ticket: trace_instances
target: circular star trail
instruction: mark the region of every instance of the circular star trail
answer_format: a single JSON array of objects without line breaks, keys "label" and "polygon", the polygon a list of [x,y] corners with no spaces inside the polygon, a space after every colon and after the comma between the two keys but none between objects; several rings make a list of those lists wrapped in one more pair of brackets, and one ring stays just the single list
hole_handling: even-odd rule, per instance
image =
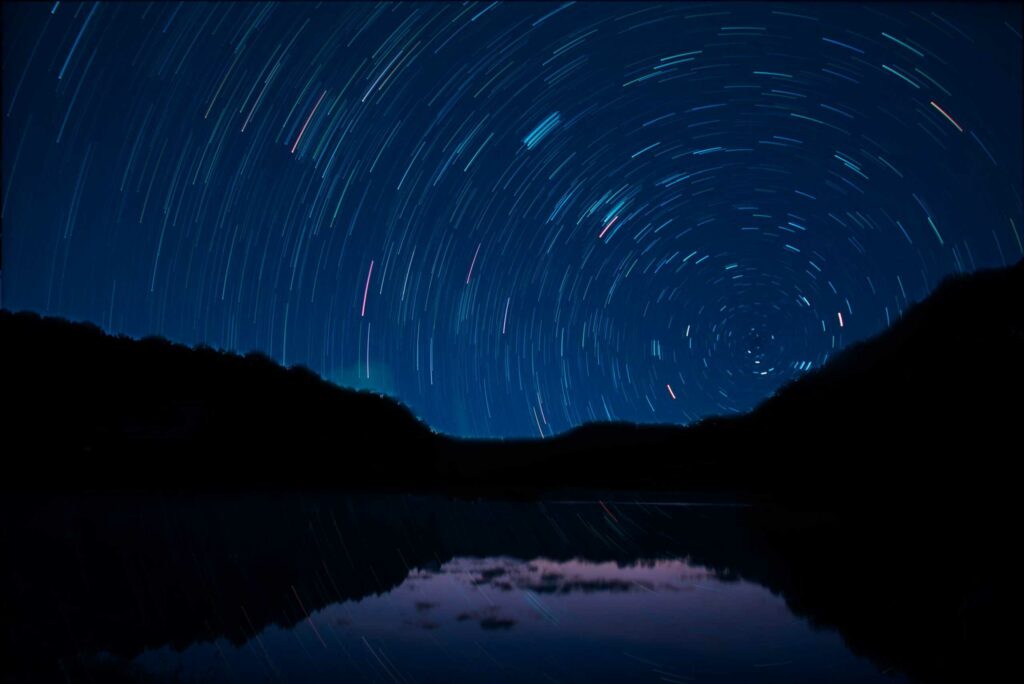
[{"label": "circular star trail", "polygon": [[110,331],[268,354],[287,365],[301,364],[340,384],[394,395],[438,431],[467,436],[548,436],[596,419],[678,423],[746,410],[850,343],[882,330],[947,276],[1021,259],[1021,6],[998,4],[457,3],[333,4],[80,3],[3,4],[3,305],[95,322]]}]

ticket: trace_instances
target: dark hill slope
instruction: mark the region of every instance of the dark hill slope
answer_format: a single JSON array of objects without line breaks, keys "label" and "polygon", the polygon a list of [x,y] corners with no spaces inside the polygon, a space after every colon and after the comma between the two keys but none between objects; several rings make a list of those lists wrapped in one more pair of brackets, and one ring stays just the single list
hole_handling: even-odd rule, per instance
[{"label": "dark hill slope", "polygon": [[3,450],[23,461],[31,483],[143,487],[226,485],[437,486],[477,490],[588,486],[801,494],[843,491],[897,492],[907,487],[939,493],[950,486],[994,486],[1006,480],[992,474],[1009,466],[1019,439],[1024,379],[1024,264],[949,279],[880,336],[848,348],[825,366],[783,388],[748,415],[707,420],[690,428],[612,424],[588,425],[550,440],[476,441],[451,439],[434,434],[397,403],[374,394],[339,389],[302,368],[283,369],[261,355],[239,356],[203,348],[193,350],[155,338],[139,341],[105,335],[96,327],[23,313],[0,312],[0,356],[4,364]]},{"label": "dark hill slope", "polygon": [[[546,442],[512,442],[491,448],[502,455],[488,461],[525,464],[521,473],[507,473],[505,481],[537,482],[549,477],[554,481],[604,486],[739,490],[822,497],[903,494],[947,496],[966,487],[998,487],[1009,483],[998,473],[1011,471],[1019,457],[1024,404],[1024,261],[1009,268],[946,279],[928,299],[916,305],[881,335],[849,347],[823,367],[785,386],[750,413],[734,417],[709,419],[689,428],[611,424],[591,424]],[[461,442],[453,460],[470,480],[484,476],[488,462],[470,459],[479,444]]]},{"label": "dark hill slope", "polygon": [[[90,485],[137,486],[319,482],[326,476],[343,485],[349,483],[349,471],[361,481],[386,477],[421,479],[411,454],[434,452],[438,438],[402,405],[376,394],[346,390],[326,382],[304,367],[283,368],[259,352],[241,356],[204,347],[193,349],[153,337],[138,341],[122,336],[109,336],[93,325],[0,311],[0,356],[3,360],[3,439],[6,453],[22,458],[26,469],[43,478],[38,484],[85,483]],[[383,453],[403,461],[403,470],[397,473],[383,466]]]}]

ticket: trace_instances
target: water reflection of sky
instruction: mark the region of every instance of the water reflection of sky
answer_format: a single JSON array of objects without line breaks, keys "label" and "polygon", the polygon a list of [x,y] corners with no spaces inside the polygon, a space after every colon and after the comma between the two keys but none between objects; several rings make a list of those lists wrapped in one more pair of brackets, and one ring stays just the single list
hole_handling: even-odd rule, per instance
[{"label": "water reflection of sky", "polygon": [[273,625],[239,647],[223,640],[195,644],[180,653],[167,647],[139,655],[134,664],[160,681],[201,682],[477,682],[842,682],[897,681],[849,652],[835,632],[815,630],[789,612],[783,600],[754,583],[725,580],[708,571],[679,560],[648,561],[627,566],[579,561],[522,560],[499,558],[455,558],[437,570],[415,569],[400,586],[380,595],[329,605],[288,630]]}]

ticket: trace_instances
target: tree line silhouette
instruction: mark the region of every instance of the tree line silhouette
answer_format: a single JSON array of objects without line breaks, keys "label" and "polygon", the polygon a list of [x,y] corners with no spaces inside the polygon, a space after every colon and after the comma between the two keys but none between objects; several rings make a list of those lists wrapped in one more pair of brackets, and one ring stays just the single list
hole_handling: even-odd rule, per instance
[{"label": "tree line silhouette", "polygon": [[946,487],[999,487],[991,472],[1014,459],[1024,374],[1024,261],[1012,267],[950,278],[879,336],[849,347],[826,364],[784,387],[747,415],[708,419],[688,427],[608,423],[587,425],[547,440],[465,440],[435,433],[398,402],[371,392],[341,389],[302,367],[283,368],[260,353],[241,355],[201,347],[193,349],[153,337],[140,340],[107,335],[95,326],[25,313],[0,312],[4,391],[8,401],[2,413],[5,452],[20,465],[7,487],[169,488],[310,486],[415,489],[524,494],[563,487],[609,487],[741,493],[752,496],[834,499],[838,495],[903,497],[910,486],[921,495],[946,493]]}]

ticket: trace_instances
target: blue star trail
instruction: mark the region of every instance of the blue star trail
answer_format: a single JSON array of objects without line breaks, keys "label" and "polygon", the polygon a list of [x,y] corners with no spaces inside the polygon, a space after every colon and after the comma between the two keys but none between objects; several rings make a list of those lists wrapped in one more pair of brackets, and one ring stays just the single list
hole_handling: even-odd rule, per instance
[{"label": "blue star trail", "polygon": [[3,6],[3,305],[93,322],[110,331],[268,354],[286,365],[301,364],[344,386],[373,389],[401,400],[437,431],[466,436],[548,436],[594,420],[681,423],[746,410],[850,344],[884,329],[949,274],[1013,263],[1022,258],[1021,9],[1018,4],[441,3],[5,3]]}]

